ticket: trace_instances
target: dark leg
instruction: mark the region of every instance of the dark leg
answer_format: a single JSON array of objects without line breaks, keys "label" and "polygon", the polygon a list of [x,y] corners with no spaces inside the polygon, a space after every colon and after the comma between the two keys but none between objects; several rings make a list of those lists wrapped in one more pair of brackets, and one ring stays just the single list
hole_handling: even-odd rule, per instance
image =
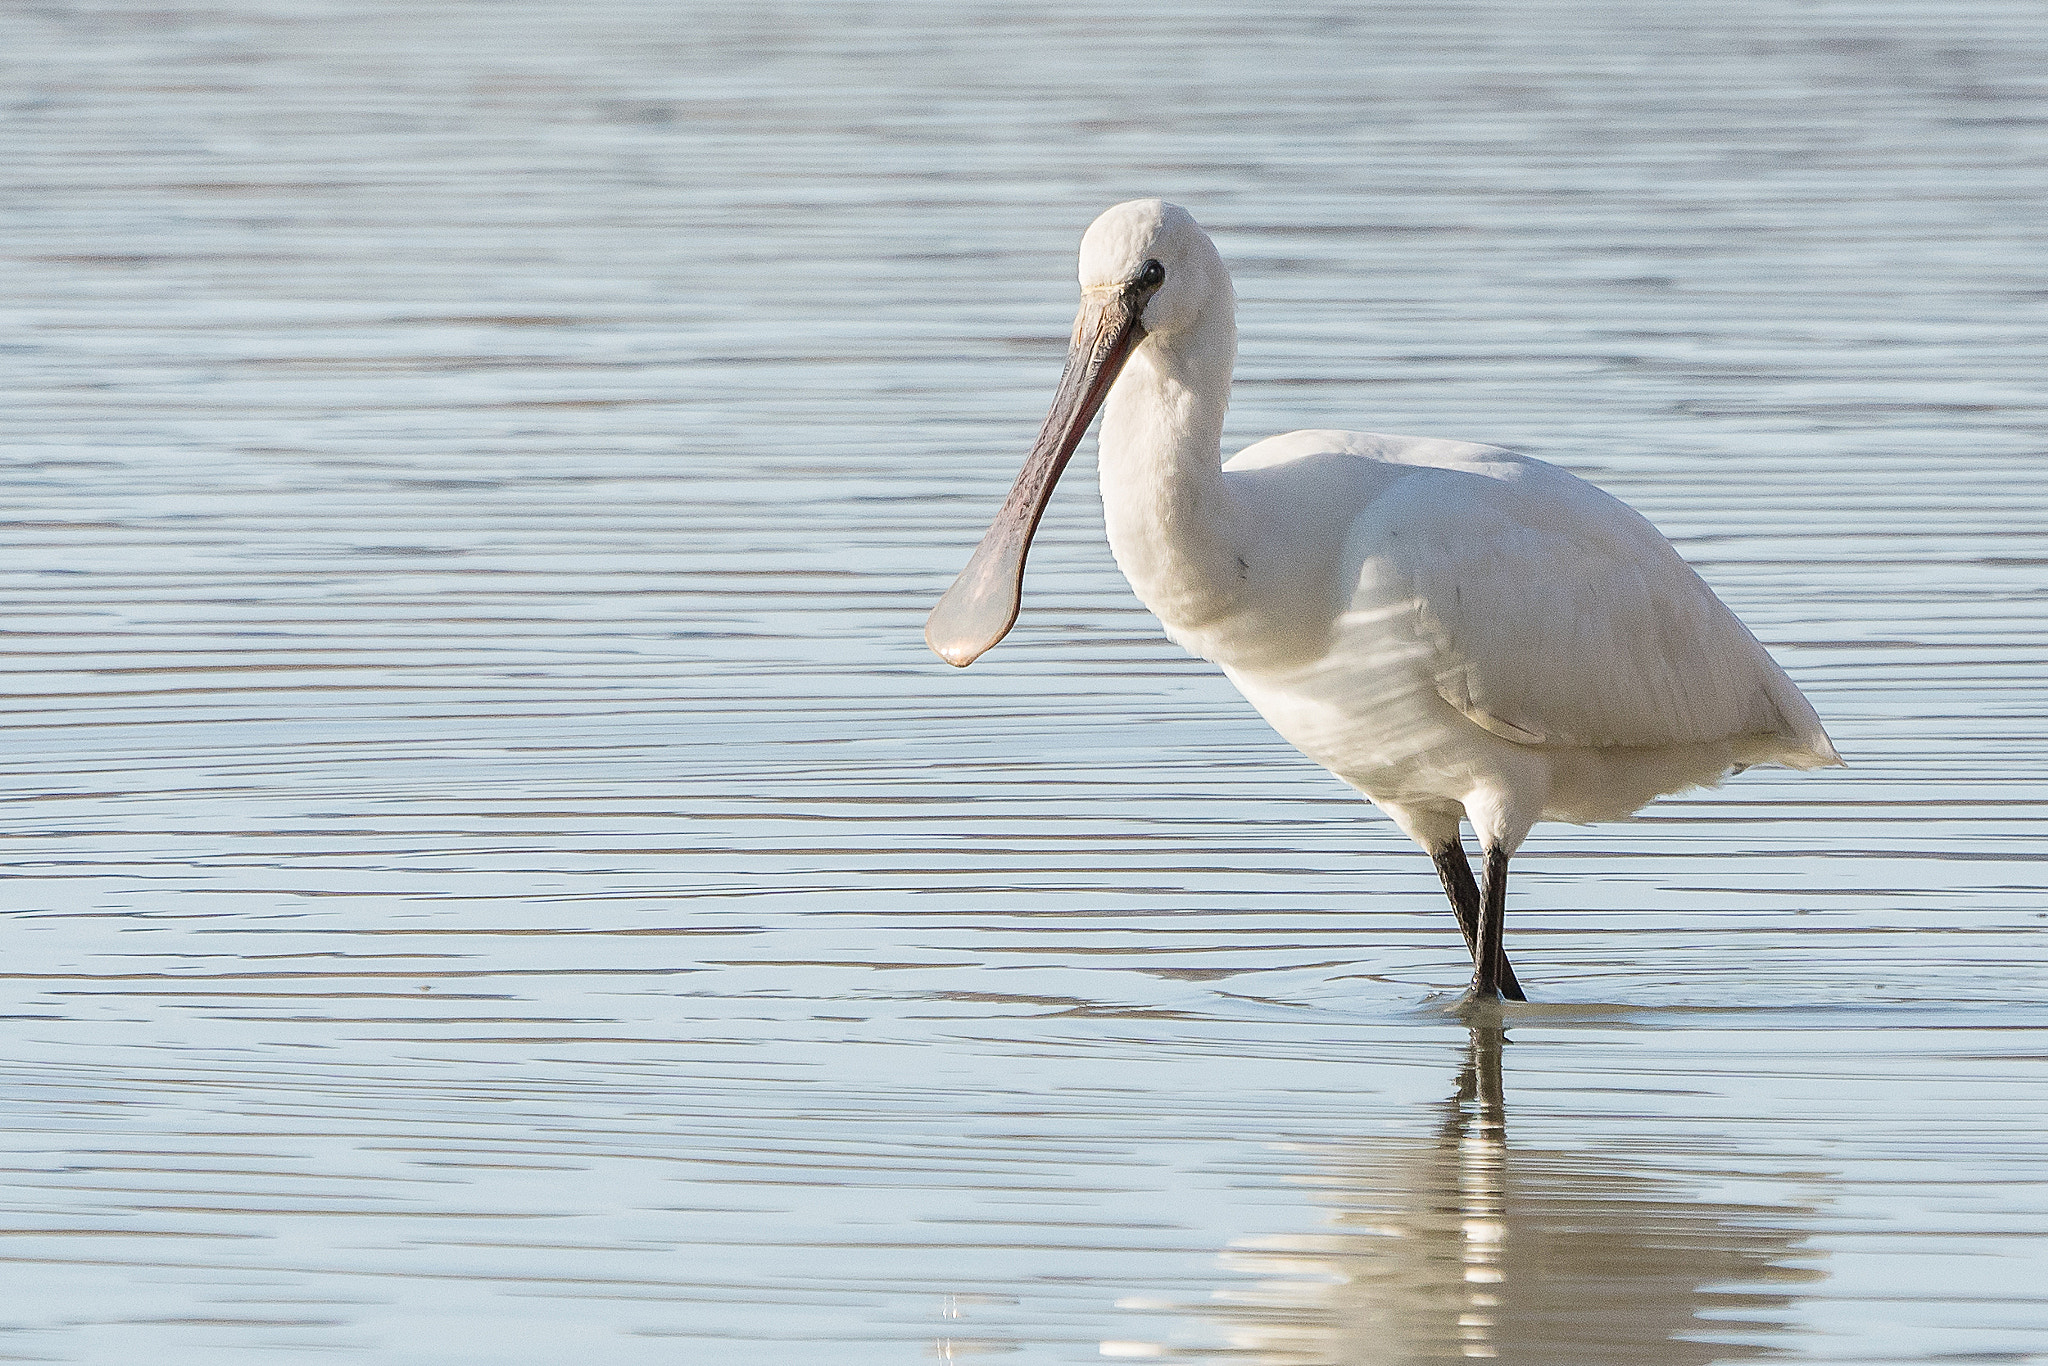
[{"label": "dark leg", "polygon": [[[1479,962],[1478,942],[1482,909],[1482,893],[1475,881],[1462,842],[1454,841],[1431,853],[1447,896],[1453,906],[1463,936],[1476,966]],[[1497,994],[1513,1001],[1525,1001],[1526,997],[1503,950],[1498,954],[1500,969]],[[1502,895],[1504,899],[1505,863],[1502,859]]]},{"label": "dark leg", "polygon": [[1495,847],[1486,851],[1484,884],[1481,891],[1479,923],[1474,946],[1474,992],[1483,999],[1508,995],[1508,999],[1524,999],[1517,985],[1511,995],[1506,989],[1514,980],[1504,949],[1504,923],[1508,860],[1507,853]]},{"label": "dark leg", "polygon": [[1447,896],[1451,902],[1468,950],[1476,955],[1476,941],[1480,908],[1480,893],[1472,874],[1467,856],[1461,842],[1453,841],[1432,852],[1432,857]]}]

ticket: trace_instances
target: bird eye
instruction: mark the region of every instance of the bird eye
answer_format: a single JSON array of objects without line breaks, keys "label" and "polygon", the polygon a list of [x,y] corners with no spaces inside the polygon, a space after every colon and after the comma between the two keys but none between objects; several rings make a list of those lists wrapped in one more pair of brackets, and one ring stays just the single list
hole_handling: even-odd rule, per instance
[{"label": "bird eye", "polygon": [[1166,272],[1162,264],[1157,259],[1147,259],[1137,279],[1137,284],[1144,288],[1155,288],[1164,282]]}]

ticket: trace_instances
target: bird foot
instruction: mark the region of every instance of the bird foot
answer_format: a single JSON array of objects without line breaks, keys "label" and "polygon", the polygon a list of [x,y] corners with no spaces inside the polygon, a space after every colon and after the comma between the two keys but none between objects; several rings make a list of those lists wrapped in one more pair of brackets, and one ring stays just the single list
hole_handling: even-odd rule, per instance
[{"label": "bird foot", "polygon": [[1449,1008],[1449,1012],[1471,1024],[1500,1023],[1504,1017],[1504,1007],[1509,1004],[1522,1002],[1526,999],[1518,995],[1512,997],[1506,996],[1497,988],[1483,987],[1476,980]]}]

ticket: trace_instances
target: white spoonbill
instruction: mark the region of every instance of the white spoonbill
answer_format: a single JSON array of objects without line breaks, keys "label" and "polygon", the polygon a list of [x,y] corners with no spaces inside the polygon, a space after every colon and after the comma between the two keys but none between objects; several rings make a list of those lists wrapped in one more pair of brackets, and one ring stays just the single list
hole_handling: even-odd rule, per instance
[{"label": "white spoonbill", "polygon": [[[1502,945],[1508,861],[1539,818],[1583,822],[1623,818],[1659,795],[1718,782],[1732,770],[1768,761],[1803,769],[1842,763],[1813,709],[1752,635],[1647,520],[1610,495],[1555,466],[1486,444],[1330,430],[1297,431],[1255,443],[1224,463],[1219,446],[1236,350],[1234,289],[1215,245],[1184,209],[1152,198],[1113,206],[1088,228],[1080,249],[1081,306],[1052,410],[1017,481],[966,568],[929,616],[926,640],[939,656],[963,668],[995,645],[1017,619],[1027,548],[1059,475],[1100,407],[1100,483],[1111,550],[1138,597],[1182,647],[1217,664],[1282,737],[1369,798],[1432,856],[1474,960],[1474,996],[1526,1000]],[[1476,885],[1458,830],[1468,820],[1484,852],[1483,883]]]}]

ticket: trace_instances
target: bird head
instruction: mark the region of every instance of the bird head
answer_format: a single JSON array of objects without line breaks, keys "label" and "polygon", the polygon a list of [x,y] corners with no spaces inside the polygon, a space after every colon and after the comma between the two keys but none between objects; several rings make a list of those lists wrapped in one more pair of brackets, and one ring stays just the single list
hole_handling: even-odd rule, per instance
[{"label": "bird head", "polygon": [[1131,302],[1141,334],[1168,337],[1190,328],[1220,297],[1227,308],[1231,299],[1229,276],[1212,241],[1185,209],[1158,199],[1142,199],[1116,205],[1098,217],[1083,236],[1079,261],[1079,279],[1085,299],[1081,318],[1087,318],[1086,300],[1102,295],[1123,296]]},{"label": "bird head", "polygon": [[1099,216],[1083,236],[1079,273],[1082,297],[1064,372],[1037,441],[1009,495],[967,565],[927,619],[926,643],[945,660],[963,668],[1002,640],[1018,617],[1025,561],[1032,538],[1058,478],[1130,356],[1150,335],[1166,340],[1193,327],[1207,308],[1232,306],[1228,275],[1213,244],[1187,211],[1155,198],[1121,203]]}]

